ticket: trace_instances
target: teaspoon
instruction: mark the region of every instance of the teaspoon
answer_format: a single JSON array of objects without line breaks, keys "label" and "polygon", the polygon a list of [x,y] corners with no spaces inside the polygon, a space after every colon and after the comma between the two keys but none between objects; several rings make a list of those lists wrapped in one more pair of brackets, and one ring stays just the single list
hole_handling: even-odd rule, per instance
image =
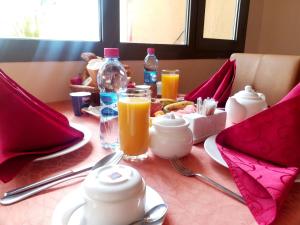
[{"label": "teaspoon", "polygon": [[129,224],[129,225],[142,224],[148,224],[153,223],[158,221],[164,217],[167,211],[167,205],[165,204],[160,204],[153,207],[145,213],[144,217],[140,219]]}]

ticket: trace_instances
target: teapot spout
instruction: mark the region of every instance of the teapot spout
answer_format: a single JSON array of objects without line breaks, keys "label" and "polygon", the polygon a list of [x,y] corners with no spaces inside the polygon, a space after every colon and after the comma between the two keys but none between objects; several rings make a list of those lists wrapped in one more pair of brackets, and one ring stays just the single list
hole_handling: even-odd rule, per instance
[{"label": "teapot spout", "polygon": [[238,123],[245,119],[246,115],[246,110],[245,106],[244,106],[237,101],[234,97],[229,97],[227,101],[225,106],[225,110],[227,113],[227,119],[232,123]]}]

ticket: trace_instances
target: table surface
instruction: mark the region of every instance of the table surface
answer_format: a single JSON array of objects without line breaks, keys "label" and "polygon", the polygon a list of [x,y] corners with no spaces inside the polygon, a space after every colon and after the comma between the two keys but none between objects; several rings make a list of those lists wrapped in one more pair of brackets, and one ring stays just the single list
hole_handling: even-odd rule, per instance
[{"label": "table surface", "polygon": [[[155,189],[161,196],[168,205],[168,212],[164,224],[169,225],[194,225],[198,224],[213,225],[255,225],[257,224],[246,206],[234,200],[215,189],[200,181],[191,177],[184,177],[180,175],[173,169],[168,161],[157,157],[149,152],[149,158],[143,162],[135,163],[122,161],[121,164],[127,164],[137,169],[145,179],[147,185]],[[70,102],[51,103],[50,106],[64,114],[68,118],[70,122],[86,126],[92,133],[92,137],[89,143],[83,147],[73,152],[55,158],[37,162],[33,162],[28,165],[11,181],[0,185],[0,195],[2,196],[4,192],[39,180],[62,172],[66,170],[73,169],[92,164],[109,152],[101,148],[99,138],[99,119],[86,114],[79,117],[75,117],[72,111]],[[56,206],[65,195],[77,189],[83,179],[77,179],[56,186],[28,199],[9,206],[0,206],[0,225],[50,225],[53,212]],[[204,151],[203,144],[193,146],[191,154],[182,159],[183,163],[187,166],[197,171],[201,172],[232,190],[238,192],[237,188],[233,181],[228,169],[214,162]],[[300,184],[296,183],[284,204],[275,225],[300,225]]]}]

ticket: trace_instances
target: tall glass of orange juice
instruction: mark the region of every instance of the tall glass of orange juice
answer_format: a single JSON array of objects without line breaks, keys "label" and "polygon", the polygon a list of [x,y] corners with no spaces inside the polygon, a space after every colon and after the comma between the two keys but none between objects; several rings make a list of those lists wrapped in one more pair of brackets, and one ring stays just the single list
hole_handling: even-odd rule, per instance
[{"label": "tall glass of orange juice", "polygon": [[118,117],[119,129],[119,134],[120,148],[124,153],[124,158],[128,160],[139,160],[147,158],[147,152],[149,144],[149,124],[150,110],[151,98],[150,91],[145,89],[135,89],[133,88],[119,93],[118,105],[119,119]]},{"label": "tall glass of orange juice", "polygon": [[162,85],[161,89],[162,93],[162,98],[168,98],[176,100],[177,98],[178,93],[179,77],[179,70],[162,70],[161,73],[161,79]]}]

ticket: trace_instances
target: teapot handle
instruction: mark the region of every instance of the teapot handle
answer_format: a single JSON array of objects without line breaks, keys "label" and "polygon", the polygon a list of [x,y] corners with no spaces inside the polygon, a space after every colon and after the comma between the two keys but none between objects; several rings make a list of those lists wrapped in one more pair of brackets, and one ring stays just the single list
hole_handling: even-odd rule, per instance
[{"label": "teapot handle", "polygon": [[86,204],[86,202],[83,197],[79,197],[81,198],[75,199],[77,200],[73,202],[75,203],[69,208],[64,211],[61,219],[62,223],[62,225],[66,225],[68,224],[71,217],[74,213],[76,210],[80,208]]}]

